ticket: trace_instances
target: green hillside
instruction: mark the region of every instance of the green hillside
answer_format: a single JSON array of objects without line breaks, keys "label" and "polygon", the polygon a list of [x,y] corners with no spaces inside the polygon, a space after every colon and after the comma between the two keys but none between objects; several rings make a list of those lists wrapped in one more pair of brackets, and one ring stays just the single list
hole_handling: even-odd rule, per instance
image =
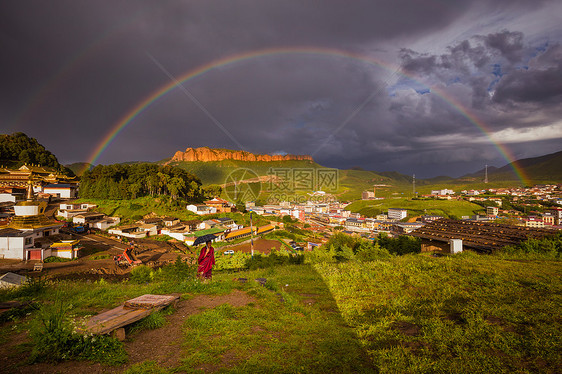
[{"label": "green hillside", "polygon": [[[257,162],[229,160],[210,162],[172,162],[171,165],[177,166],[198,176],[205,185],[223,185],[228,181],[232,181],[232,176],[243,174],[245,179],[274,175],[283,170],[311,170],[330,169],[314,162],[306,161],[293,161]],[[337,183],[337,189],[331,192],[341,201],[350,201],[360,199],[363,191],[376,189],[376,196],[386,198],[400,196],[413,198],[412,176],[394,172],[380,172],[363,170],[359,168],[338,170]],[[521,186],[521,181],[514,173],[510,164],[501,168],[489,167],[488,171],[489,183],[483,183],[484,175],[483,170],[460,178],[453,178],[442,176],[425,179],[416,179],[416,193],[421,194],[429,194],[431,190],[447,188],[452,189],[458,193],[462,190],[512,187]],[[562,179],[562,152],[530,159],[523,159],[518,162],[524,173],[530,180],[530,184],[541,183],[560,183]],[[260,186],[261,193],[260,198],[268,199],[274,191],[270,191],[271,183],[267,181],[262,181]],[[312,188],[288,192],[293,195],[305,195],[316,189],[323,188]],[[169,159],[158,162],[167,163]],[[239,173],[243,168],[246,173]],[[464,213],[472,210],[467,208]]]},{"label": "green hillside", "polygon": [[[529,179],[530,184],[553,183],[558,183],[562,182],[562,151],[555,153],[532,158],[522,159],[499,168],[488,168],[488,178],[489,182],[515,181],[520,181],[514,170],[514,166],[522,171],[524,176]],[[484,169],[475,173],[464,176],[459,180],[468,181],[476,181],[480,182],[484,179],[485,173]]]},{"label": "green hillside", "polygon": [[[198,161],[190,162],[173,162],[169,164],[178,167],[198,176],[205,185],[212,184],[222,185],[231,180],[233,176],[240,176],[239,169],[248,169],[244,178],[251,179],[257,176],[282,175],[284,170],[294,171],[311,170],[326,170],[331,169],[309,161],[288,161],[258,162],[227,160],[223,161],[203,162]],[[338,170],[337,181],[337,188],[333,193],[341,200],[351,200],[360,199],[362,190],[372,190],[374,184],[384,184],[392,187],[383,188],[379,191],[382,196],[388,196],[391,189],[404,186],[404,183],[395,183],[392,178],[386,177],[371,171],[357,170],[347,169],[349,170]],[[318,185],[310,189],[298,188],[293,191],[296,195],[309,193],[314,191]],[[267,199],[270,182],[262,182],[261,191]]]},{"label": "green hillside", "polygon": [[280,168],[323,168],[321,165],[307,161],[283,161],[267,162],[257,161],[253,162],[249,161],[224,160],[222,161],[213,161],[205,162],[201,161],[179,162],[171,162],[170,165],[179,167],[189,172],[198,176],[204,184],[224,184],[227,180],[230,174],[239,169],[249,169],[248,175],[250,179],[254,174],[258,176],[265,176],[271,173],[271,169]]},{"label": "green hillside", "polygon": [[388,212],[388,208],[399,208],[408,210],[408,217],[420,216],[425,214],[432,215],[438,215],[448,217],[455,217],[459,218],[463,216],[471,216],[482,210],[481,206],[466,201],[448,200],[414,200],[403,198],[393,198],[381,200],[366,200],[356,201],[347,206],[346,209],[352,212],[357,212],[368,217],[374,217],[375,215]]}]

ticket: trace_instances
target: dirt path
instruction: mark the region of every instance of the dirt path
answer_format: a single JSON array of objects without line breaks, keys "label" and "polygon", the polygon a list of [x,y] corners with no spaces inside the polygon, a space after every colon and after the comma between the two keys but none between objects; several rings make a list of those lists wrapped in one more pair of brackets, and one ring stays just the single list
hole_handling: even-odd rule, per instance
[{"label": "dirt path", "polygon": [[49,364],[43,363],[31,365],[23,365],[27,357],[25,352],[18,348],[18,345],[25,344],[28,340],[26,334],[22,333],[10,337],[9,341],[0,345],[0,358],[3,362],[0,372],[35,374],[64,373],[72,374],[79,373],[97,374],[108,373],[120,373],[135,364],[150,360],[155,361],[161,367],[169,368],[179,366],[181,359],[182,326],[185,319],[206,309],[214,308],[222,304],[227,303],[235,307],[242,307],[256,300],[242,291],[236,290],[229,294],[217,296],[199,295],[189,300],[183,300],[178,303],[174,313],[166,317],[167,324],[159,329],[143,331],[134,334],[125,341],[125,348],[129,357],[129,363],[120,367],[110,367],[97,363],[72,361],[55,364]]},{"label": "dirt path", "polygon": [[[113,256],[122,254],[127,245],[111,238],[94,234],[73,234],[73,238],[79,239],[83,248],[79,259],[66,262],[52,262],[43,264],[43,270],[39,272],[33,272],[34,264],[38,261],[21,261],[0,259],[0,274],[7,272],[12,272],[33,277],[37,277],[61,279],[85,279],[96,280],[102,277],[120,279],[128,274],[132,268],[120,268],[113,262]],[[164,242],[146,240],[141,243],[137,257],[143,264],[153,267],[158,267],[175,261],[178,255],[184,259],[194,256],[190,252],[182,253]]]}]

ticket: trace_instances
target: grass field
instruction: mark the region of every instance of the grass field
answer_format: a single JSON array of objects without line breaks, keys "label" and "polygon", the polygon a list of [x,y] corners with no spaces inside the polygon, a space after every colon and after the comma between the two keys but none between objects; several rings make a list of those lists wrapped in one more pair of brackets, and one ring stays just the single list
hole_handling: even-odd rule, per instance
[{"label": "grass field", "polygon": [[129,200],[111,200],[87,198],[77,200],[77,202],[86,202],[98,205],[97,211],[101,212],[109,216],[118,216],[122,218],[122,222],[132,222],[140,219],[144,216],[153,212],[160,216],[171,216],[186,220],[197,219],[201,217],[187,210],[183,204],[175,206],[169,203],[169,197],[154,197],[147,196]]},{"label": "grass field", "polygon": [[[127,283],[68,281],[52,283],[31,296],[40,303],[61,299],[67,301],[70,315],[83,317],[117,305],[125,300],[147,293],[181,293],[187,302],[198,295],[226,295],[238,289],[256,300],[244,306],[220,305],[189,316],[183,322],[181,344],[176,351],[180,359],[175,367],[163,367],[149,359],[128,369],[128,373],[147,372],[194,372],[213,371],[231,373],[265,372],[310,373],[342,372],[423,373],[557,373],[562,365],[562,325],[560,315],[562,304],[562,264],[559,260],[511,259],[466,253],[449,257],[431,257],[423,255],[394,256],[389,259],[363,263],[354,261],[308,265],[290,265],[236,273],[216,273],[211,283],[203,284],[171,268],[150,275],[143,269]],[[0,337],[5,345],[12,335],[30,330],[38,311],[31,311],[29,316],[20,316],[0,326]],[[29,342],[18,346],[19,352],[31,350]],[[247,284],[233,281],[234,276],[248,278]],[[254,282],[255,278],[267,278],[264,286]],[[8,299],[10,294],[0,292],[0,301]],[[122,358],[112,363],[125,369]]]},{"label": "grass field", "polygon": [[399,208],[408,210],[408,217],[416,216],[425,214],[432,215],[438,215],[448,217],[455,217],[470,216],[484,209],[480,206],[467,201],[447,200],[414,200],[403,198],[393,198],[381,200],[367,200],[355,201],[345,208],[353,212],[358,212],[368,217],[372,217],[378,214],[387,212],[389,208]]}]

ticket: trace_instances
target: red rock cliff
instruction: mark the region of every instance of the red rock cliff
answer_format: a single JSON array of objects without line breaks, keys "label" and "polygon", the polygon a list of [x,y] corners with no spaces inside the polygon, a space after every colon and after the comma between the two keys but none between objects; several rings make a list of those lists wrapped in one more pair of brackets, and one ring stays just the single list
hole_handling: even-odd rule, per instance
[{"label": "red rock cliff", "polygon": [[201,161],[205,162],[212,161],[233,160],[246,161],[276,161],[299,160],[304,160],[313,162],[313,158],[308,155],[261,155],[243,151],[239,151],[220,149],[213,149],[206,147],[202,147],[198,148],[187,148],[185,152],[177,151],[170,161]]}]

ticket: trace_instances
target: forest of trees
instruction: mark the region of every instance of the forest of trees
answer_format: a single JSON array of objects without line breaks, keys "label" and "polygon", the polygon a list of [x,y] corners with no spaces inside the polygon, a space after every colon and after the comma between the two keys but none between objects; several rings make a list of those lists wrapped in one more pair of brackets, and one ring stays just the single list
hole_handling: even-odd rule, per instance
[{"label": "forest of trees", "polygon": [[0,135],[0,160],[10,166],[18,166],[24,164],[34,164],[54,168],[62,172],[68,173],[70,171],[60,165],[56,157],[35,139],[29,137],[23,133],[18,132],[10,135]]},{"label": "forest of trees", "polygon": [[154,164],[143,163],[129,165],[117,164],[104,166],[99,165],[84,173],[81,178],[80,189],[80,196],[86,198],[115,199],[132,199],[143,196],[168,195],[174,200],[183,199],[190,201],[199,201],[204,198],[205,191],[201,189],[201,181],[195,176],[180,168],[169,166],[162,166]]}]

